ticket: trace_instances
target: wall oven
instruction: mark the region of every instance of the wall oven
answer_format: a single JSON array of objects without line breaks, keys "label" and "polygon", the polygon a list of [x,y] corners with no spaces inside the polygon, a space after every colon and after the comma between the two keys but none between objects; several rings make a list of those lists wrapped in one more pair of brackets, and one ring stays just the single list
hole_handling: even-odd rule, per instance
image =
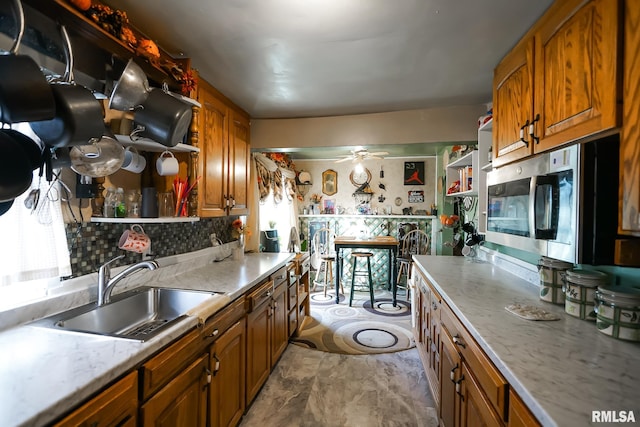
[{"label": "wall oven", "polygon": [[578,261],[578,251],[577,238],[579,227],[579,211],[578,207],[580,174],[580,145],[574,145],[566,148],[538,155],[530,159],[498,168],[487,174],[487,223],[486,240],[495,243],[574,263]]}]

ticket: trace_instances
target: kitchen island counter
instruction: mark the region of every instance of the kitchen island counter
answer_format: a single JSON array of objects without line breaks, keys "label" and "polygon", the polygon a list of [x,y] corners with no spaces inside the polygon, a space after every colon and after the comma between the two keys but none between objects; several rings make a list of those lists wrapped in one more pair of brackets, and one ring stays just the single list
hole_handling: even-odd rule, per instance
[{"label": "kitchen island counter", "polygon": [[[513,388],[544,426],[590,426],[593,410],[634,411],[636,422],[640,422],[640,403],[636,390],[640,382],[640,344],[616,340],[598,331],[594,322],[584,321],[565,314],[563,306],[540,301],[538,287],[490,263],[475,262],[468,258],[440,256],[413,256],[417,266],[425,275]],[[522,319],[506,311],[505,307],[514,303],[538,306],[561,317],[556,321],[531,321]]]},{"label": "kitchen island counter", "polygon": [[[186,317],[157,336],[145,342],[86,334],[80,334],[33,326],[28,324],[14,327],[0,333],[0,422],[2,427],[45,425],[57,419],[151,356],[195,326],[197,321],[196,317]],[[169,262],[167,267],[138,275],[138,280],[145,276],[145,285],[222,292],[232,301],[241,296],[254,286],[291,260],[295,254],[281,253],[264,254],[246,254],[240,262],[230,259],[219,262],[211,262],[212,257],[208,254],[198,257],[208,262]]]}]

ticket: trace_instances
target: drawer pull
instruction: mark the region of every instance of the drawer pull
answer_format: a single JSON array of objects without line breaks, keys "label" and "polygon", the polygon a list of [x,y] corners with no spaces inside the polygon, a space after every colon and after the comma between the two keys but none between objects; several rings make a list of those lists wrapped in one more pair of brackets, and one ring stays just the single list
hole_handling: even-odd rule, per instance
[{"label": "drawer pull", "polygon": [[212,337],[216,337],[219,333],[219,329],[215,328],[209,336]]},{"label": "drawer pull", "polygon": [[456,392],[460,397],[462,401],[464,401],[464,397],[461,392],[461,383],[464,379],[464,375],[462,375],[460,379],[457,381],[455,381],[455,388]]},{"label": "drawer pull", "polygon": [[451,381],[455,383],[455,372],[459,367],[459,366],[456,362],[456,365],[451,369],[450,373],[450,377]]},{"label": "drawer pull", "polygon": [[216,354],[214,353],[212,357],[215,359],[215,365],[213,375],[216,376],[220,368],[220,361]]},{"label": "drawer pull", "polygon": [[463,341],[462,341],[458,335],[455,335],[453,338],[453,342],[457,345],[463,348],[466,348],[466,346]]},{"label": "drawer pull", "polygon": [[[207,368],[205,368],[205,372],[207,376],[207,383],[210,384],[212,380],[212,375],[211,371]],[[215,376],[215,373],[214,374]]]},{"label": "drawer pull", "polygon": [[434,302],[432,302],[432,308],[433,310],[437,310],[438,308],[437,304],[434,300]]}]

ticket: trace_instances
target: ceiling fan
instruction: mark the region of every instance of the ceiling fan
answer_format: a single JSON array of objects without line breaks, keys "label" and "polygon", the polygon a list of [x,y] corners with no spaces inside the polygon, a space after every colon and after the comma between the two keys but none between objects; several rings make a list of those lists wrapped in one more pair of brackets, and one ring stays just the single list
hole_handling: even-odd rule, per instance
[{"label": "ceiling fan", "polygon": [[360,162],[364,160],[371,159],[385,159],[381,157],[390,153],[383,151],[370,153],[367,149],[354,149],[350,150],[351,154],[338,156],[342,158],[335,161],[335,163],[339,163],[351,160],[351,161],[355,163]]}]

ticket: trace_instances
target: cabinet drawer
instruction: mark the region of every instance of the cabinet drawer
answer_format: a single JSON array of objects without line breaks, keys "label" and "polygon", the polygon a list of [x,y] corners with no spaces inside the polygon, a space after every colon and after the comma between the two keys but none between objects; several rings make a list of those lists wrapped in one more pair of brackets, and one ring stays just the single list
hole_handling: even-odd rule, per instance
[{"label": "cabinet drawer", "polygon": [[140,369],[140,374],[142,378],[142,399],[145,401],[172,379],[189,364],[202,348],[204,344],[200,330],[194,329],[178,341],[168,347],[143,365]]},{"label": "cabinet drawer", "polygon": [[470,369],[477,380],[479,386],[486,395],[487,399],[492,405],[503,420],[507,420],[507,403],[508,383],[495,367],[458,319],[451,311],[447,305],[443,303],[441,313],[441,322],[443,326],[447,331],[456,345],[458,351]]},{"label": "cabinet drawer", "polygon": [[297,296],[297,289],[298,291],[297,281],[294,281],[288,288],[288,309],[290,310],[294,308],[297,304],[298,299]]},{"label": "cabinet drawer", "polygon": [[73,412],[61,421],[55,424],[55,427],[67,427],[83,425],[89,426],[94,425],[136,425],[136,416],[138,403],[137,398],[137,372],[133,372],[128,375]]},{"label": "cabinet drawer", "polygon": [[203,329],[202,334],[206,341],[206,345],[208,345],[223,333],[245,315],[245,305],[244,298],[240,298],[218,313],[215,314],[205,325]]},{"label": "cabinet drawer", "polygon": [[275,272],[270,277],[274,284],[274,288],[279,286],[281,284],[287,280],[288,276],[287,266],[281,268]]},{"label": "cabinet drawer", "polygon": [[248,295],[247,300],[247,312],[251,312],[261,305],[263,303],[267,301],[272,297],[274,289],[274,280],[270,280],[259,286],[256,290],[255,290]]},{"label": "cabinet drawer", "polygon": [[300,276],[304,276],[303,275],[309,272],[310,268],[310,259],[311,258],[307,257],[299,264],[299,271],[296,273]]},{"label": "cabinet drawer", "polygon": [[298,325],[298,309],[294,309],[289,312],[289,326],[288,330],[289,336],[293,335],[297,329]]}]

